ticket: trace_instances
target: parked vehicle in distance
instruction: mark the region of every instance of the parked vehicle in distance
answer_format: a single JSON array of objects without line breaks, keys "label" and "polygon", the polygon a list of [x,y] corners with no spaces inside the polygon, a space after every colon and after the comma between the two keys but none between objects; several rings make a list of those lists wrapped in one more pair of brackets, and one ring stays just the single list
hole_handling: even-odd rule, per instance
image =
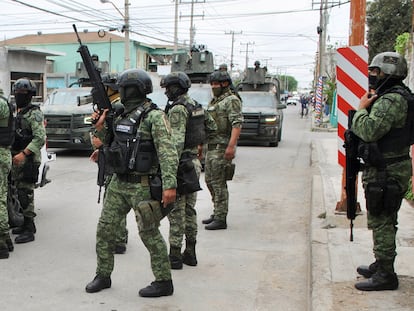
[{"label": "parked vehicle in distance", "polygon": [[286,101],[286,105],[292,105],[296,106],[300,104],[300,102],[298,98],[293,97],[289,97]]},{"label": "parked vehicle in distance", "polygon": [[78,104],[80,99],[90,99],[91,87],[74,87],[72,88],[60,88],[53,91],[47,98],[41,108],[44,114],[46,122],[46,131],[49,148],[65,148],[77,150],[91,150],[90,132],[92,128],[90,117],[93,111],[92,103],[87,100],[81,105]]},{"label": "parked vehicle in distance", "polygon": [[244,119],[241,132],[239,139],[240,143],[251,142],[266,142],[270,146],[277,147],[282,136],[283,116],[283,111],[286,107],[286,105],[280,103],[274,93],[270,92],[246,91],[238,92],[242,99],[242,110]]}]

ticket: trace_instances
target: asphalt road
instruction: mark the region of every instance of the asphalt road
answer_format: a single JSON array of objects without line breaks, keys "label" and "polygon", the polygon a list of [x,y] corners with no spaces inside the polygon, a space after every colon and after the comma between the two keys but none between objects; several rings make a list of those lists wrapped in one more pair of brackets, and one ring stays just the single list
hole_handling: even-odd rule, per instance
[{"label": "asphalt road", "polygon": [[[285,111],[285,117],[282,141],[277,148],[260,146],[240,146],[237,151],[236,173],[233,181],[229,183],[230,199],[230,210],[227,230],[215,231],[205,231],[200,221],[211,214],[211,200],[203,177],[197,205],[199,224],[199,231],[197,247],[198,267],[185,266],[183,270],[173,271],[174,296],[155,299],[142,298],[138,296],[138,290],[153,281],[148,254],[138,236],[133,213],[128,214],[129,241],[126,254],[116,256],[111,288],[95,294],[87,294],[84,290],[85,285],[94,277],[96,264],[95,249],[95,231],[101,208],[97,202],[96,165],[89,161],[87,154],[57,150],[57,160],[50,165],[49,177],[53,182],[35,191],[37,233],[35,242],[16,246],[9,259],[1,261],[1,310],[41,311],[104,310],[110,311],[149,310],[229,310],[278,310],[289,311],[308,310],[310,303],[310,269],[309,244],[311,186],[313,170],[310,159],[312,138],[325,134],[310,132],[310,119],[301,119],[296,106],[289,106]],[[164,237],[168,237],[168,221],[164,219],[161,226]]]}]

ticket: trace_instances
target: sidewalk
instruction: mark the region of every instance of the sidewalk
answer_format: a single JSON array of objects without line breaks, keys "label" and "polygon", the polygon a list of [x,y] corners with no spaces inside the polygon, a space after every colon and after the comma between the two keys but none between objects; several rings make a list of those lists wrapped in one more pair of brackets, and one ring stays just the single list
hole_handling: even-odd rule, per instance
[{"label": "sidewalk", "polygon": [[342,169],[337,162],[337,138],[336,133],[332,133],[332,138],[317,139],[312,142],[312,163],[315,169],[312,191],[311,247],[312,253],[312,310],[317,311],[333,310],[337,311],[386,310],[394,310],[403,311],[414,310],[414,245],[414,209],[404,200],[399,213],[399,229],[397,235],[397,256],[395,268],[399,277],[400,285],[399,289],[395,291],[369,292],[362,292],[355,289],[354,284],[360,278],[356,272],[356,266],[363,264],[368,264],[374,261],[372,250],[372,238],[371,233],[366,226],[366,216],[365,201],[359,177],[358,201],[361,205],[362,215],[357,216],[354,222],[354,241],[350,243],[350,236],[349,221],[345,215],[339,215],[335,214],[336,203],[340,200]]}]

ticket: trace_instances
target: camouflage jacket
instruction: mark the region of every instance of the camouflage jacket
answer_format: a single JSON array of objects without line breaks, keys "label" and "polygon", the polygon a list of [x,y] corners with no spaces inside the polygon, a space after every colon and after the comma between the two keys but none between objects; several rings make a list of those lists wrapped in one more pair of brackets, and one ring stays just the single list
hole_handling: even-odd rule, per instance
[{"label": "camouflage jacket", "polygon": [[[197,154],[198,152],[197,147],[188,148],[184,148],[185,139],[186,133],[186,127],[189,117],[189,113],[187,109],[184,105],[180,104],[174,105],[168,111],[168,116],[172,131],[173,138],[176,146],[179,157],[185,152],[189,152],[193,154]],[[205,128],[208,135],[213,132],[217,130],[217,127],[214,120],[209,113],[205,112]],[[187,94],[182,94],[177,100],[195,105],[194,100]]]},{"label": "camouflage jacket", "polygon": [[227,144],[230,138],[231,134],[232,128],[241,128],[243,120],[242,109],[242,104],[239,98],[230,90],[229,90],[217,98],[213,98],[209,104],[207,108],[208,113],[212,116],[217,126],[217,131],[212,133],[208,137],[208,144]]},{"label": "camouflage jacket", "polygon": [[[408,108],[406,99],[398,93],[385,93],[377,99],[372,105],[370,110],[365,109],[361,109],[357,111],[353,119],[352,126],[352,131],[365,142],[377,142],[393,128],[400,128],[404,126],[406,121]],[[411,174],[411,161],[410,159],[388,165],[386,169],[388,177],[398,180],[404,186],[405,181]],[[384,158],[394,158],[402,156],[408,156],[409,152],[409,145],[399,150],[395,150],[383,153]],[[363,181],[367,182],[376,179],[377,174],[377,169],[373,167],[369,167],[364,170]]]},{"label": "camouflage jacket", "polygon": [[[168,119],[163,111],[159,109],[153,109],[145,115],[139,126],[140,136],[141,140],[152,140],[156,149],[163,185],[163,190],[176,188],[176,175],[178,164],[178,156],[172,137],[171,128]],[[133,100],[124,103],[126,116],[132,115],[140,105],[144,105],[145,108],[149,108],[152,104],[151,100],[147,99],[142,103]],[[108,137],[107,132],[113,130],[106,127],[100,131],[96,132],[96,136],[101,139],[105,143],[109,143],[104,140]],[[151,170],[150,174],[156,174],[158,170],[158,166],[154,166]],[[117,117],[114,121],[114,127],[121,118],[122,117]]]},{"label": "camouflage jacket", "polygon": [[[5,100],[1,97],[0,98],[0,126],[5,127],[7,127],[8,123],[9,115],[9,106]],[[2,95],[1,92],[0,95]]]},{"label": "camouflage jacket", "polygon": [[[26,147],[28,149],[34,154],[34,162],[41,162],[41,153],[40,151],[46,141],[46,132],[44,124],[44,117],[42,111],[38,108],[33,108],[26,111],[22,114],[21,112],[25,110],[24,108],[18,112],[17,117],[18,120],[20,118],[21,121],[16,121],[16,133],[23,130],[27,130],[32,133],[32,139]],[[23,150],[12,150],[12,155],[17,154]]]}]

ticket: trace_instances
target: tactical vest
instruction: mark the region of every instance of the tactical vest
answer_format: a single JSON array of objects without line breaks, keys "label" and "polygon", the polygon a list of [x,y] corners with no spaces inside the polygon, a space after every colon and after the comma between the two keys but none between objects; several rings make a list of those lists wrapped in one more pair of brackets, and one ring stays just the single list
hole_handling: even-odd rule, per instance
[{"label": "tactical vest", "polygon": [[40,107],[32,104],[30,103],[29,105],[25,107],[17,113],[16,120],[16,124],[15,139],[13,144],[12,145],[12,149],[15,150],[19,151],[24,149],[30,143],[33,138],[33,134],[31,128],[25,128],[23,124],[24,115],[30,111],[31,110],[36,109],[40,109]]},{"label": "tactical vest", "polygon": [[4,100],[7,104],[9,108],[9,116],[7,120],[7,124],[0,124],[0,146],[6,147],[10,147],[13,144],[15,135],[15,118],[13,112],[14,109],[12,104],[8,102],[8,100],[2,96],[0,96],[0,98]]},{"label": "tactical vest", "polygon": [[388,152],[398,150],[411,145],[414,144],[414,95],[408,88],[398,87],[394,87],[386,91],[386,94],[391,93],[395,93],[399,94],[406,99],[408,105],[406,122],[404,126],[400,128],[393,128],[377,142],[379,148],[381,152]]},{"label": "tactical vest", "polygon": [[204,143],[205,143],[206,137],[205,115],[205,111],[201,104],[194,100],[195,105],[183,100],[184,99],[180,99],[171,105],[169,109],[176,105],[183,105],[187,109],[189,116],[187,121],[184,148],[192,148]]},{"label": "tactical vest", "polygon": [[142,121],[151,110],[156,109],[156,105],[152,105],[146,109],[139,107],[134,113],[127,115],[122,115],[114,122],[113,127],[114,138],[109,148],[105,151],[106,155],[106,163],[112,172],[120,174],[125,174],[134,172],[143,173],[148,173],[157,160],[156,151],[152,140],[142,140],[140,137],[139,128]]}]

